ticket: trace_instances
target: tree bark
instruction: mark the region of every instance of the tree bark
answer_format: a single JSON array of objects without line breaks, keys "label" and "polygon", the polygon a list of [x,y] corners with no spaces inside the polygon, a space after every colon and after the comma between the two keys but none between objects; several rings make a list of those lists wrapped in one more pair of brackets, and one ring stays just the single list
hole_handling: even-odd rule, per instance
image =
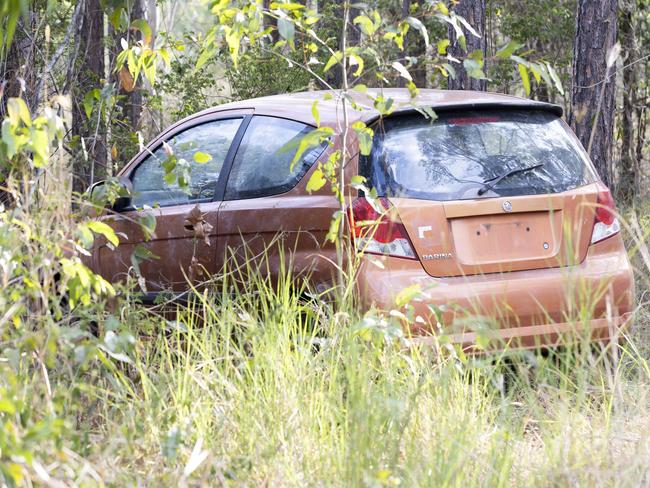
[{"label": "tree bark", "polygon": [[639,171],[638,156],[636,152],[636,143],[634,117],[638,86],[637,82],[638,76],[638,64],[629,64],[638,58],[638,51],[636,39],[636,2],[631,0],[624,0],[621,7],[619,40],[620,39],[622,50],[627,56],[624,63],[628,65],[623,72],[623,108],[621,120],[621,157],[620,178],[618,186],[618,194],[621,199],[630,203],[639,188]]},{"label": "tree bark", "polygon": [[0,105],[0,116],[4,117],[6,102],[10,97],[23,97],[30,108],[36,96],[36,90],[38,74],[36,42],[38,18],[38,13],[31,8],[26,19],[22,16],[18,19],[11,47],[6,54],[6,59],[2,59],[4,51],[0,53],[1,69],[0,87],[3,94]]},{"label": "tree bark", "polygon": [[[482,51],[484,60],[486,58],[487,46],[487,42],[485,28],[486,8],[486,4],[485,0],[460,0],[454,8],[456,13],[466,19],[469,24],[477,31],[480,36],[479,38],[468,32],[465,34],[466,41],[467,53],[463,50],[457,38],[453,27],[449,26],[449,38],[451,42],[448,51],[450,55],[462,61],[470,54],[477,50]],[[456,78],[448,77],[448,89],[461,90],[472,90],[487,91],[487,80],[480,80],[469,77],[464,67],[459,65],[456,70]]]},{"label": "tree bark", "polygon": [[87,115],[83,103],[85,95],[94,89],[103,87],[105,71],[104,58],[104,13],[100,4],[100,0],[79,0],[84,2],[82,8],[81,25],[77,31],[75,42],[78,50],[79,64],[75,82],[71,84],[72,106],[72,133],[82,141],[86,149],[87,160],[80,150],[73,164],[73,191],[82,192],[95,181],[104,177],[106,173],[107,154],[106,141],[106,130],[101,113],[101,107],[97,106],[89,119]]},{"label": "tree bark", "polygon": [[[617,0],[578,0],[574,43],[573,68],[572,108],[570,118],[570,124],[585,148],[589,149],[590,155],[603,181],[611,187],[613,183],[612,159],[615,107],[615,76],[607,76],[606,58],[609,51],[616,41],[617,27]],[[588,148],[593,129],[592,147]]]}]

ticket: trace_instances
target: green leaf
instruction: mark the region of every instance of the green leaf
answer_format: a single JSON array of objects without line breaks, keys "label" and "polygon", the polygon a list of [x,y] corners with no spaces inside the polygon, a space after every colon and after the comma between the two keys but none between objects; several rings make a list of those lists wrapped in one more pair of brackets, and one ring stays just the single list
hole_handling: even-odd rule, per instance
[{"label": "green leaf", "polygon": [[516,51],[523,46],[523,45],[514,41],[510,41],[509,43],[503,46],[496,52],[495,57],[499,59],[506,59],[510,57]]},{"label": "green leaf", "polygon": [[428,33],[426,27],[419,19],[412,17],[407,17],[406,22],[414,28],[418,30],[421,34],[427,47],[429,46],[429,38]]},{"label": "green leaf", "polygon": [[103,235],[109,242],[115,246],[119,245],[119,240],[114,231],[111,227],[106,224],[102,222],[96,221],[90,221],[87,225],[90,230],[97,234]]},{"label": "green leaf", "polygon": [[156,219],[154,215],[150,213],[142,213],[138,220],[138,222],[147,242],[149,240],[154,236],[157,223]]},{"label": "green leaf", "polygon": [[363,33],[368,36],[372,36],[376,31],[375,25],[369,17],[365,15],[360,15],[355,17],[353,21],[354,24],[358,25]]},{"label": "green leaf", "polygon": [[195,153],[194,152],[193,158],[196,163],[200,164],[204,164],[212,160],[212,156],[210,154],[203,152],[199,151]]},{"label": "green leaf", "polygon": [[539,84],[541,80],[541,77],[538,65],[535,63],[531,62],[530,65],[529,69],[531,73],[532,73],[534,77],[536,82]]},{"label": "green leaf", "polygon": [[359,141],[359,149],[362,155],[366,156],[370,154],[372,148],[372,144],[374,132],[371,128],[367,127],[365,123],[361,121],[356,121],[352,126],[356,133]]},{"label": "green leaf", "polygon": [[463,61],[463,65],[469,77],[476,79],[485,79],[485,75],[482,69],[483,65],[483,61],[479,61],[469,58],[468,58]]},{"label": "green leaf", "polygon": [[320,167],[313,172],[308,181],[306,188],[309,194],[320,189],[325,185],[326,179],[323,172]]},{"label": "green leaf", "polygon": [[548,63],[546,63],[546,66],[551,77],[555,84],[555,86],[558,91],[561,95],[564,95],[564,91],[562,83],[555,69]]},{"label": "green leaf", "polygon": [[151,28],[145,19],[135,19],[131,24],[131,28],[139,31],[142,33],[143,39],[145,44],[151,46],[153,39],[153,33]]},{"label": "green leaf", "polygon": [[474,36],[479,38],[481,37],[479,33],[471,26],[464,17],[457,15],[455,16],[466,29],[468,31]]},{"label": "green leaf", "polygon": [[398,308],[400,308],[406,305],[416,298],[421,295],[422,292],[420,284],[415,284],[407,287],[398,293],[395,299],[395,302]]},{"label": "green leaf", "polygon": [[408,71],[403,65],[403,64],[397,61],[394,61],[391,66],[395,69],[395,70],[399,72],[400,76],[408,80],[408,81],[412,81],[412,77]]},{"label": "green leaf", "polygon": [[12,402],[7,398],[4,398],[0,399],[0,413],[5,413],[11,415],[15,414],[16,411],[15,404]]},{"label": "green leaf", "polygon": [[523,64],[518,64],[518,68],[522,81],[523,86],[525,90],[526,95],[529,96],[530,94],[531,89],[530,85],[530,81],[527,69]]},{"label": "green leaf", "polygon": [[31,126],[31,118],[29,110],[25,102],[22,98],[9,98],[7,105],[7,112],[11,121],[14,126],[17,126],[21,120],[27,127]]},{"label": "green leaf", "polygon": [[323,70],[325,72],[326,72],[333,67],[333,66],[341,61],[343,57],[343,53],[340,51],[336,51],[329,59],[326,64]]},{"label": "green leaf", "polygon": [[201,52],[197,60],[196,64],[194,68],[194,72],[196,72],[204,66],[209,60],[213,58],[215,54],[215,50],[211,48],[204,48]]},{"label": "green leaf", "polygon": [[448,39],[441,39],[437,44],[437,50],[438,54],[442,56],[446,55],[448,46],[449,46],[451,41]]},{"label": "green leaf", "polygon": [[292,44],[294,40],[295,34],[295,27],[294,23],[290,20],[285,18],[280,18],[277,23],[278,25],[278,31],[281,37],[287,41]]},{"label": "green leaf", "polygon": [[357,65],[357,69],[354,71],[353,75],[358,77],[362,74],[364,67],[364,63],[363,58],[356,54],[351,54],[350,57],[350,66]]},{"label": "green leaf", "polygon": [[268,7],[273,10],[280,9],[278,10],[294,11],[306,8],[305,6],[299,3],[291,2],[284,3],[276,2],[272,2]]},{"label": "green leaf", "polygon": [[[292,172],[295,165],[306,151],[311,148],[319,145],[323,139],[332,135],[334,131],[331,127],[320,127],[312,131],[303,136],[298,143],[296,153],[295,153],[291,163],[290,169]],[[286,152],[292,150],[295,146],[295,142],[291,141],[280,148],[279,152]]]},{"label": "green leaf", "polygon": [[422,106],[424,107],[418,107],[415,109],[432,122],[436,120],[438,118],[436,113],[435,112],[432,108],[427,106]]},{"label": "green leaf", "polygon": [[311,111],[314,118],[314,120],[316,124],[316,126],[320,126],[320,116],[317,105],[318,105],[318,100],[315,100],[312,105]]}]

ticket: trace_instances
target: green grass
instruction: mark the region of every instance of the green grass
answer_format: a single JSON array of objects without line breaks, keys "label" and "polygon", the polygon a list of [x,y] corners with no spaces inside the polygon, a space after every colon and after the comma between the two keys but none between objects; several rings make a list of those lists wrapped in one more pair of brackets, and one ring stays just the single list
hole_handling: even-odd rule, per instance
[{"label": "green grass", "polygon": [[[107,483],[215,484],[279,486],[321,485],[326,486],[637,486],[650,483],[650,370],[643,354],[630,342],[612,352],[579,344],[548,355],[510,352],[472,359],[424,348],[406,348],[400,340],[387,340],[389,329],[362,322],[356,311],[307,305],[285,283],[274,288],[258,278],[250,282],[250,288],[218,302],[207,296],[182,311],[174,323],[148,315],[123,316],[134,334],[146,324],[150,334],[138,337],[132,365],[114,368],[111,375],[102,374],[84,401],[93,407],[78,425],[90,438],[83,455]],[[313,341],[316,332],[326,340]]]},{"label": "green grass", "polygon": [[[650,484],[650,419],[649,314],[644,305],[637,314],[637,327],[629,341],[600,348],[579,342],[548,354],[508,351],[469,359],[451,348],[408,348],[396,319],[360,313],[353,303],[306,302],[302,290],[287,275],[275,286],[256,272],[234,293],[228,276],[187,306],[163,313],[150,311],[126,298],[109,314],[100,302],[46,327],[25,323],[19,344],[4,332],[0,357],[0,466],[7,481],[11,472],[19,484],[153,486],[640,486]],[[91,320],[97,321],[98,340],[86,332]],[[644,274],[639,272],[639,296],[643,298]]]}]

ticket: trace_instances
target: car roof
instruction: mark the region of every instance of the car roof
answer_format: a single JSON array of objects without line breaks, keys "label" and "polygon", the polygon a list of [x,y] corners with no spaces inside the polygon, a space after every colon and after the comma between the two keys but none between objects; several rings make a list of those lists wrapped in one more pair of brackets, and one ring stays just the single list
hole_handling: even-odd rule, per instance
[{"label": "car roof", "polygon": [[[393,99],[393,113],[417,110],[424,107],[440,110],[455,108],[467,109],[476,108],[520,108],[544,110],[562,116],[562,108],[558,105],[526,99],[509,95],[475,91],[453,90],[421,89],[413,100],[407,88],[368,88],[365,94],[354,89],[348,92],[356,105],[356,109],[348,108],[348,119],[349,123],[359,120],[370,122],[379,117],[380,113],[373,105],[373,99],[380,95],[387,99]],[[313,105],[316,100],[321,124],[332,126],[342,125],[343,111],[341,101],[341,90],[321,90],[269,96],[223,104],[200,112],[189,118],[225,111],[245,109],[252,110],[257,114],[284,117],[314,125],[315,121],[312,112]]]}]

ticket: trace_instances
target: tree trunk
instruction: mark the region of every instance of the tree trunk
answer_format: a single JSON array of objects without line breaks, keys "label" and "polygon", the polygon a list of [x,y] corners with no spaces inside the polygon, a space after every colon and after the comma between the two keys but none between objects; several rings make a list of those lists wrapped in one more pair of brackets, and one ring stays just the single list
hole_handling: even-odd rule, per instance
[{"label": "tree trunk", "polygon": [[[23,97],[29,106],[32,106],[32,100],[36,97],[35,88],[37,84],[38,71],[37,60],[37,44],[33,41],[37,35],[38,13],[30,8],[27,18],[19,17],[10,50],[0,52],[1,70],[0,87],[3,95],[0,99],[0,116],[5,117],[5,102],[11,97]],[[6,51],[6,59],[3,58]]]},{"label": "tree trunk", "polygon": [[634,118],[636,99],[638,87],[637,80],[638,64],[628,64],[638,59],[638,51],[636,39],[636,2],[631,0],[624,0],[621,10],[619,37],[623,53],[627,55],[625,62],[628,65],[623,72],[623,110],[621,120],[621,159],[620,178],[618,186],[618,194],[623,201],[631,202],[639,187],[638,182],[639,173],[638,156],[636,152]]},{"label": "tree trunk", "polygon": [[86,94],[97,88],[102,88],[104,81],[105,70],[104,61],[104,14],[100,4],[100,0],[79,0],[84,2],[81,18],[81,22],[75,40],[78,52],[79,66],[76,76],[76,81],[70,85],[72,89],[72,135],[79,137],[80,145],[82,140],[87,154],[87,159],[83,156],[83,151],[77,151],[78,155],[73,164],[73,191],[82,192],[90,185],[106,175],[107,152],[106,143],[106,130],[101,111],[100,102],[95,102],[96,106],[90,118],[87,116],[83,102]]},{"label": "tree trunk", "polygon": [[[456,13],[466,19],[469,24],[477,31],[480,37],[477,37],[467,31],[465,36],[466,40],[467,52],[463,50],[457,38],[453,27],[449,26],[449,38],[451,42],[448,51],[450,55],[462,61],[470,54],[477,50],[482,51],[484,60],[486,57],[487,43],[485,29],[486,4],[485,0],[460,0],[454,8]],[[458,65],[455,78],[448,77],[448,89],[461,90],[474,90],[487,91],[487,80],[480,80],[469,77],[466,71],[462,66]]]},{"label": "tree trunk", "polygon": [[614,129],[615,103],[615,76],[607,76],[606,60],[608,52],[616,42],[617,24],[617,0],[578,0],[577,9],[573,59],[571,126],[582,143],[588,150],[603,181],[611,187],[613,183],[613,174],[611,161]]}]

